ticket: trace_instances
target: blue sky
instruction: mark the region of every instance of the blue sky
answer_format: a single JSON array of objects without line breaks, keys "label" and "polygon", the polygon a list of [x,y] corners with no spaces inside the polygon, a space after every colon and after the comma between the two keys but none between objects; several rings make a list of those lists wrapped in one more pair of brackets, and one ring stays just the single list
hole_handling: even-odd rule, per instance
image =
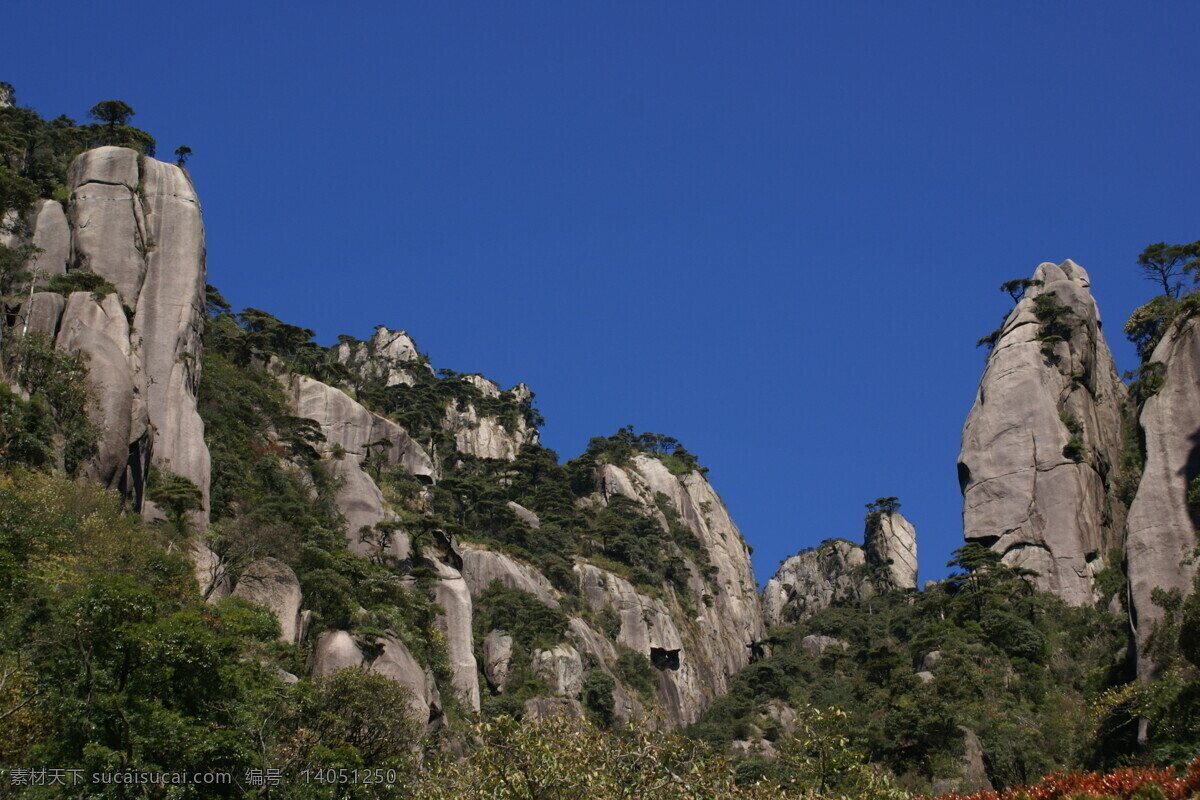
[{"label": "blue sky", "polygon": [[103,3],[68,1],[7,8],[3,74],[24,106],[80,118],[99,99],[123,99],[137,110],[134,122],[157,136],[162,157],[187,143],[207,225],[209,278],[236,307],[261,307],[332,342],[340,332],[366,337],[377,323],[408,330],[437,365],[532,385],[547,421],[543,441],[567,458],[624,424],[674,435],[700,456],[748,541],[762,582],[786,556],[834,535],[860,540],[865,502],[895,494],[920,534],[922,578],[939,578],[962,533],[955,464],[961,433],[985,360],[974,345],[1011,305],[997,285],[1069,256],[1089,269],[1120,369],[1133,367],[1133,352],[1119,333],[1123,320],[1154,291],[1136,272],[1135,257],[1150,242],[1200,239],[1195,192],[1200,112],[1193,44],[1200,36],[1200,6],[1194,3],[1040,2],[553,2],[307,2]]}]

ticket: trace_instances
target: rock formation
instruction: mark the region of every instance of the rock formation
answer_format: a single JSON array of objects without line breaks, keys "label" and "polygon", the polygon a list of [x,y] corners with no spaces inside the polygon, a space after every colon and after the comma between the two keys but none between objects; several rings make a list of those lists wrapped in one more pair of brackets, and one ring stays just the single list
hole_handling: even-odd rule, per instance
[{"label": "rock formation", "polygon": [[512,662],[514,641],[512,637],[507,631],[499,630],[491,630],[484,639],[483,652],[483,671],[490,685],[498,691],[503,692],[507,687]]},{"label": "rock formation", "polygon": [[1041,263],[1033,277],[1034,281],[1000,328],[964,430],[958,473],[964,498],[964,533],[967,540],[981,542],[1002,555],[1004,562],[1037,571],[1034,584],[1077,606],[1094,602],[1093,577],[1103,568],[1109,550],[1120,547],[1125,512],[1108,488],[1122,449],[1122,409],[1126,394],[1103,336],[1099,314],[1089,289],[1088,273],[1069,260],[1060,265]]},{"label": "rock formation", "polygon": [[317,421],[325,438],[324,448],[330,473],[339,483],[335,501],[347,520],[347,535],[351,549],[361,554],[369,554],[367,545],[360,540],[359,531],[391,518],[378,487],[365,469],[366,445],[386,440],[391,445],[376,449],[374,454],[388,466],[400,465],[412,474],[429,481],[433,479],[435,469],[430,457],[399,425],[369,411],[342,391],[307,376],[289,375],[282,379],[297,415]]},{"label": "rock formation", "polygon": [[867,559],[863,548],[845,539],[831,539],[787,559],[765,586],[762,597],[764,620],[769,625],[793,624],[837,603],[873,595],[876,587],[868,580]]},{"label": "rock formation", "polygon": [[660,696],[671,724],[690,724],[713,699],[726,691],[729,677],[748,664],[755,649],[766,635],[747,547],[719,497],[699,470],[675,476],[660,459],[641,453],[627,467],[600,466],[596,502],[605,503],[613,494],[622,494],[637,503],[644,513],[668,525],[657,505],[661,495],[695,536],[708,558],[708,577],[702,577],[699,567],[688,558],[683,561],[692,576],[688,591],[695,616],[690,618],[675,604],[640,595],[629,582],[587,563],[575,566],[584,596],[593,608],[611,608],[618,614],[622,624],[617,641],[647,656],[660,674]]},{"label": "rock formation", "polygon": [[287,643],[298,643],[303,637],[301,610],[302,594],[300,585],[294,572],[284,563],[274,558],[264,557],[254,561],[242,572],[232,594],[265,607],[276,617],[280,626],[280,641]]},{"label": "rock formation", "polygon": [[310,667],[315,676],[327,675],[339,669],[352,668],[364,668],[371,672],[390,678],[410,691],[410,713],[417,722],[428,724],[441,715],[441,698],[432,674],[418,663],[403,643],[391,637],[377,638],[364,644],[368,645],[366,649],[347,631],[325,631],[319,638],[313,652]]},{"label": "rock formation", "polygon": [[830,539],[785,560],[764,588],[762,595],[764,621],[769,625],[795,624],[822,610],[844,602],[869,597],[887,589],[917,590],[917,545],[915,528],[897,510],[873,510],[866,516],[864,544],[860,546],[844,539]]},{"label": "rock formation", "polygon": [[864,542],[864,551],[868,565],[879,568],[879,578],[892,588],[916,591],[918,566],[916,533],[914,527],[898,511],[882,511],[868,514]]},{"label": "rock formation", "polygon": [[505,396],[515,412],[502,417],[481,412],[472,401],[451,401],[446,407],[442,427],[454,433],[456,450],[482,458],[514,460],[524,444],[537,444],[539,431],[527,423],[523,412],[533,395],[523,383],[506,393],[502,393],[498,385],[480,375],[466,375],[461,378],[476,389],[484,399],[498,400]]},{"label": "rock formation", "polygon": [[[1128,512],[1126,554],[1131,615],[1140,649],[1163,612],[1150,600],[1154,588],[1178,589],[1185,595],[1190,592],[1197,569],[1194,558],[1200,521],[1188,504],[1188,485],[1200,475],[1200,321],[1192,320],[1168,332],[1154,349],[1150,360],[1164,365],[1164,379],[1160,389],[1145,401],[1140,417],[1145,444],[1145,464],[1137,492]],[[1155,667],[1141,651],[1138,671],[1145,677],[1152,675]]]},{"label": "rock formation", "polygon": [[405,331],[395,331],[379,326],[369,341],[362,341],[344,336],[334,350],[335,357],[362,381],[381,380],[385,386],[412,385],[418,382],[420,371],[432,373],[431,369],[424,361],[415,344]]},{"label": "rock formation", "polygon": [[98,453],[84,471],[95,480],[123,492],[137,509],[155,517],[154,504],[142,504],[149,463],[187,477],[201,490],[204,508],[191,516],[200,530],[207,524],[209,458],[196,405],[205,280],[205,244],[199,204],[187,174],[181,168],[144,157],[125,147],[100,147],[77,156],[68,170],[69,201],[65,212],[55,200],[38,200],[27,216],[28,241],[42,250],[31,265],[39,284],[54,274],[83,270],[95,273],[117,289],[113,294],[77,292],[63,302],[44,292],[35,293],[21,310],[18,331],[52,336],[60,349],[87,355],[95,402],[88,412],[103,434]]}]

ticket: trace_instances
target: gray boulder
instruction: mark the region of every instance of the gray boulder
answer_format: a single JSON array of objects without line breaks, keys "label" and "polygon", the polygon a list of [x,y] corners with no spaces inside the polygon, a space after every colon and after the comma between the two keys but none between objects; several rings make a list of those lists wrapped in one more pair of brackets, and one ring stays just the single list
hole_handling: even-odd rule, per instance
[{"label": "gray boulder", "polygon": [[535,513],[513,501],[507,501],[506,506],[512,511],[523,521],[532,528],[536,530],[540,528],[540,519]]},{"label": "gray boulder", "polygon": [[459,550],[463,562],[462,573],[472,596],[478,598],[494,580],[505,586],[527,592],[549,607],[558,608],[557,592],[546,578],[532,566],[523,564],[504,554],[477,546],[463,545]]},{"label": "gray boulder", "polygon": [[437,578],[433,585],[433,599],[442,610],[437,619],[437,624],[446,637],[447,653],[450,661],[452,686],[465,703],[474,711],[478,712],[480,705],[480,691],[478,683],[478,665],[474,654],[472,629],[473,611],[472,598],[465,581],[459,572],[438,560],[434,560]]},{"label": "gray boulder", "polygon": [[82,153],[72,163],[68,172],[70,199],[68,217],[72,231],[72,269],[88,270],[104,278],[116,287],[124,304],[132,307],[136,304],[147,269],[145,257],[150,247],[145,225],[145,216],[136,188],[139,183],[138,154],[129,148],[102,147]]},{"label": "gray boulder", "polygon": [[[139,464],[131,463],[131,446],[150,434],[144,407],[136,396],[134,377],[128,360],[120,345],[101,330],[87,326],[85,320],[66,314],[57,344],[61,350],[86,356],[93,402],[88,405],[88,417],[101,434],[97,452],[88,462],[84,471],[89,479],[113,490],[121,489],[129,480],[128,470],[139,470]],[[140,447],[133,450],[140,453]]]},{"label": "gray boulder", "polygon": [[821,635],[806,635],[801,642],[801,647],[814,658],[820,658],[829,648],[837,648],[845,651],[848,647],[847,642],[832,637]]},{"label": "gray boulder", "polygon": [[314,676],[326,676],[337,670],[362,666],[365,659],[362,650],[347,631],[326,631],[319,636],[313,652],[311,668]]},{"label": "gray boulder", "polygon": [[[1004,563],[1034,570],[1036,587],[1057,594],[1073,606],[1094,602],[1093,577],[1103,568],[1107,552],[1121,545],[1124,509],[1108,489],[1108,477],[1119,462],[1123,444],[1122,410],[1126,392],[1104,339],[1087,272],[1069,260],[1060,265],[1043,263],[1032,276],[1042,284],[1031,287],[1005,320],[986,367],[964,429],[958,472],[964,499],[964,532],[967,540],[981,542],[1003,556]],[[1036,312],[1040,298],[1049,296],[1068,313],[1065,319],[1069,334],[1058,341],[1037,338],[1048,334]]]},{"label": "gray boulder", "polygon": [[152,378],[147,388],[147,406],[155,427],[153,462],[189,479],[201,490],[204,508],[192,515],[194,525],[202,531],[208,524],[210,458],[196,401],[200,375],[201,337],[205,317],[206,253],[204,230],[199,202],[187,174],[177,166],[149,158],[143,159],[142,187],[147,238],[145,278],[134,305],[138,348],[146,373]]},{"label": "gray boulder", "polygon": [[290,567],[275,558],[265,557],[256,560],[247,566],[238,580],[232,594],[265,607],[277,618],[280,628],[280,642],[295,643],[299,641],[302,594],[298,579]]},{"label": "gray boulder", "polygon": [[388,637],[376,640],[372,647],[379,653],[368,662],[366,655],[354,638],[347,631],[325,631],[318,639],[312,658],[312,671],[315,676],[326,676],[340,669],[364,667],[373,673],[385,676],[408,689],[410,693],[410,713],[419,724],[425,724],[434,716],[440,714],[441,706],[440,695],[431,674],[419,664],[404,645],[396,639]]},{"label": "gray boulder", "polygon": [[432,674],[418,663],[409,650],[400,642],[393,638],[388,637],[377,641],[377,645],[382,646],[382,651],[368,666],[369,671],[389,678],[408,689],[411,693],[410,708],[413,718],[420,723],[426,724],[441,713],[441,698]]},{"label": "gray boulder", "polygon": [[512,662],[514,641],[512,637],[507,631],[499,630],[492,630],[486,636],[483,643],[484,673],[490,685],[498,692],[503,693],[507,687]]},{"label": "gray boulder", "polygon": [[433,372],[430,367],[419,363],[421,357],[414,342],[404,330],[393,330],[380,326],[369,341],[343,339],[334,350],[335,358],[363,380],[382,379],[387,386],[416,384],[418,378],[417,371]]},{"label": "gray boulder", "polygon": [[534,673],[545,682],[553,694],[565,697],[577,697],[582,689],[584,674],[583,664],[579,652],[569,644],[559,644],[548,650],[535,650],[532,655],[532,664]]},{"label": "gray boulder", "polygon": [[[380,491],[362,465],[366,455],[365,445],[386,439],[391,444],[384,450],[388,466],[401,466],[414,475],[431,480],[434,475],[433,463],[423,449],[398,425],[369,411],[342,391],[307,376],[287,375],[280,377],[297,415],[317,421],[325,437],[324,446],[330,472],[339,484],[335,497],[338,508],[347,519],[347,536],[351,550],[369,556],[365,545],[359,541],[359,530],[389,519]],[[341,457],[332,457],[340,447]]]},{"label": "gray boulder", "polygon": [[71,246],[70,230],[63,207],[55,200],[43,199],[35,203],[29,215],[30,231],[30,242],[41,251],[32,258],[26,268],[34,275],[36,285],[44,285],[51,276],[64,273],[70,256]]},{"label": "gray boulder", "polygon": [[65,298],[58,293],[42,292],[35,292],[20,310],[23,319],[22,332],[41,334],[53,339],[57,336],[59,326],[66,304]]},{"label": "gray boulder", "polygon": [[584,714],[582,706],[579,701],[572,698],[539,696],[526,700],[524,706],[524,717],[529,720],[551,717],[560,717],[582,718]]}]

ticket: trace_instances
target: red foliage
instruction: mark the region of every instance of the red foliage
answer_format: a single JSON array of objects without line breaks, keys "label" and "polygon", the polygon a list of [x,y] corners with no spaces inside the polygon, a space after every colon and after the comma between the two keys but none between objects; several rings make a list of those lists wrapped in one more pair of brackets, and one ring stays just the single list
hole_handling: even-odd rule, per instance
[{"label": "red foliage", "polygon": [[1077,795],[1096,796],[1114,796],[1127,800],[1144,785],[1152,784],[1160,788],[1167,800],[1185,800],[1200,793],[1200,755],[1187,768],[1181,777],[1174,768],[1154,768],[1150,767],[1124,768],[1106,773],[1055,772],[1048,775],[1032,786],[1011,788],[1002,792],[988,791],[967,795],[953,793],[943,796],[941,800],[1039,800],[1059,800]]},{"label": "red foliage", "polygon": [[286,455],[286,451],[281,445],[275,442],[268,442],[264,444],[259,444],[252,441],[248,443],[250,450],[257,455],[268,453],[283,459]]}]

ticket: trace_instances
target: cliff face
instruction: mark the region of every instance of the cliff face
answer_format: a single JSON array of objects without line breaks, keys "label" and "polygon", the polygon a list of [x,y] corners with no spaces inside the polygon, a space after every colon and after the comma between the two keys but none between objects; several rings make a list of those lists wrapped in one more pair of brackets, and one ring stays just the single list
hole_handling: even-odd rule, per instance
[{"label": "cliff face", "polygon": [[1200,475],[1200,322],[1192,320],[1168,332],[1154,350],[1150,361],[1163,364],[1164,376],[1161,388],[1145,402],[1139,418],[1145,441],[1145,465],[1139,486],[1128,513],[1126,551],[1131,616],[1139,649],[1139,672],[1146,677],[1155,670],[1142,649],[1155,623],[1164,612],[1150,600],[1154,588],[1179,589],[1185,596],[1190,592],[1197,569],[1194,556],[1200,524],[1188,503],[1188,484]]},{"label": "cliff face", "polygon": [[964,431],[959,462],[960,485],[964,496],[963,517],[965,539],[981,542],[1002,555],[1005,563],[1036,570],[1035,585],[1077,606],[1094,601],[1093,578],[1104,566],[1108,551],[1121,547],[1124,509],[1109,489],[1122,449],[1122,411],[1126,393],[1102,334],[1099,312],[1090,293],[1087,272],[1069,260],[1060,265],[1045,263],[1036,268],[1033,284],[1005,320],[991,353]]},{"label": "cliff face", "polygon": [[676,475],[658,458],[638,454],[627,467],[604,465],[599,468],[601,490],[593,499],[603,505],[617,493],[634,501],[643,513],[668,526],[658,503],[662,496],[697,539],[709,564],[703,566],[686,557],[682,560],[689,574],[686,602],[696,613],[685,613],[675,590],[665,601],[638,594],[630,583],[589,564],[577,565],[584,596],[593,608],[611,607],[620,614],[621,626],[617,641],[646,655],[659,669],[659,695],[673,724],[692,723],[707,705],[726,690],[729,676],[748,664],[756,646],[766,635],[748,548],[719,497],[699,471]]},{"label": "cliff face", "polygon": [[100,147],[77,156],[68,173],[70,196],[65,212],[57,202],[41,199],[30,213],[30,242],[42,250],[32,265],[36,284],[63,272],[91,271],[116,287],[116,293],[75,292],[65,299],[47,292],[35,292],[21,310],[20,330],[52,337],[59,349],[86,355],[96,401],[89,414],[103,435],[97,452],[84,471],[95,481],[123,492],[139,510],[152,517],[159,512],[143,500],[147,469],[150,463],[186,477],[200,488],[205,508],[192,516],[201,531],[207,523],[209,457],[196,404],[202,326],[204,318],[205,246],[199,203],[188,176],[178,167],[141,156],[126,147]]},{"label": "cliff face", "polygon": [[[294,415],[316,421],[323,436],[321,465],[335,479],[334,501],[346,521],[347,546],[354,552],[408,573],[420,570],[424,587],[437,607],[450,668],[450,684],[437,686],[437,678],[416,663],[398,638],[375,640],[347,631],[322,633],[312,664],[317,673],[350,663],[378,671],[384,663],[423,700],[423,716],[433,723],[449,691],[477,711],[483,696],[520,691],[527,716],[558,711],[583,714],[585,681],[599,672],[611,683],[612,714],[617,718],[670,727],[691,723],[727,688],[729,677],[748,663],[765,631],[746,544],[707,479],[696,468],[673,472],[658,457],[635,453],[623,467],[606,462],[590,467],[596,492],[576,498],[575,505],[599,513],[621,495],[625,513],[647,517],[667,541],[684,531],[695,547],[685,551],[667,543],[667,557],[678,559],[683,579],[650,588],[611,563],[594,564],[579,555],[568,559],[553,579],[502,543],[546,532],[537,514],[510,499],[482,543],[465,515],[461,524],[431,531],[419,524],[450,491],[464,497],[455,507],[460,515],[490,492],[502,491],[529,468],[518,461],[524,448],[537,446],[531,391],[522,383],[507,392],[483,376],[452,374],[438,381],[407,334],[380,328],[368,343],[344,337],[333,353],[348,369],[360,395],[424,413],[401,417],[438,425],[415,434],[352,398],[355,386],[332,386],[307,375],[278,374]],[[497,584],[526,594],[535,602],[565,614],[566,626],[558,642],[529,646],[503,627],[480,631],[477,616],[490,588]],[[394,482],[399,474],[417,479],[423,488],[401,500]],[[495,471],[493,489],[467,489],[479,469]],[[647,672],[639,679],[629,673],[632,653],[640,656]],[[508,687],[508,676],[515,669],[525,669],[522,686]],[[523,682],[532,677],[545,688],[531,697]],[[565,522],[556,518],[549,528],[556,531]]]}]

